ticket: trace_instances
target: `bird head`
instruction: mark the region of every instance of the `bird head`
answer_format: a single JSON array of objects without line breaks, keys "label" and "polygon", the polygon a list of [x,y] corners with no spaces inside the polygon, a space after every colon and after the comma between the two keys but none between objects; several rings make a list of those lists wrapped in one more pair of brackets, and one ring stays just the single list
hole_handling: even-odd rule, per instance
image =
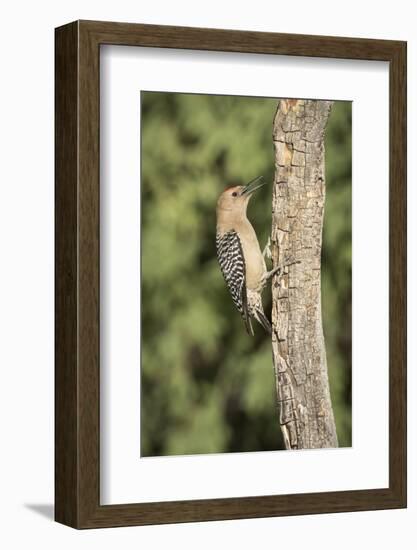
[{"label": "bird head", "polygon": [[248,203],[254,191],[263,186],[265,182],[260,183],[263,177],[259,176],[244,186],[232,186],[225,189],[220,196],[217,203],[217,210],[232,212],[245,212]]}]

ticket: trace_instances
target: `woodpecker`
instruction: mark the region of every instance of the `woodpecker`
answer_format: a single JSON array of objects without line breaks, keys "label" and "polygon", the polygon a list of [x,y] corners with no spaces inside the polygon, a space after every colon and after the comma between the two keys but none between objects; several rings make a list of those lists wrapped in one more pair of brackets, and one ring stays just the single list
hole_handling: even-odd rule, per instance
[{"label": "woodpecker", "polygon": [[280,270],[279,266],[267,272],[265,256],[269,254],[269,241],[262,254],[255,231],[247,217],[247,206],[254,191],[265,184],[260,182],[263,176],[259,176],[244,186],[233,186],[226,189],[218,198],[216,211],[217,217],[216,240],[217,255],[221,270],[235,305],[243,317],[247,331],[250,335],[254,334],[251,321],[251,317],[257,320],[270,335],[271,325],[264,312],[261,295],[268,279]]}]

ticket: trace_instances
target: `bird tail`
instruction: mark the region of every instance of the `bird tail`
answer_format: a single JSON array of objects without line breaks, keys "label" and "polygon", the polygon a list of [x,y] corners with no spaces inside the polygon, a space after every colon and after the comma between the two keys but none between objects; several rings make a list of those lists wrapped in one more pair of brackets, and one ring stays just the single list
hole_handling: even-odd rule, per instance
[{"label": "bird tail", "polygon": [[254,332],[251,321],[250,317],[248,315],[243,317],[244,318],[245,326],[247,331],[250,336],[254,336]]},{"label": "bird tail", "polygon": [[272,329],[271,324],[265,315],[263,311],[263,310],[258,309],[254,311],[254,315],[257,321],[262,325],[266,332],[270,335],[272,334]]},{"label": "bird tail", "polygon": [[250,315],[255,318],[257,322],[259,322],[268,334],[272,335],[272,329],[271,324],[265,314],[263,308],[261,294],[256,291],[248,290],[248,310]]},{"label": "bird tail", "polygon": [[242,294],[242,307],[241,311],[244,321],[247,332],[250,336],[254,336],[254,333],[250,317],[248,306],[248,298],[247,293],[245,288]]}]

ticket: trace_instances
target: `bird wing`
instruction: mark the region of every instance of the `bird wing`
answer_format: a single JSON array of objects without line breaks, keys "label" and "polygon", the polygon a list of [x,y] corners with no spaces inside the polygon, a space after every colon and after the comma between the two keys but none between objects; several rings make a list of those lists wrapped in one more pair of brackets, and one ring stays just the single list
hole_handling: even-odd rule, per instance
[{"label": "bird wing", "polygon": [[235,305],[243,317],[248,333],[253,335],[253,331],[250,320],[248,309],[248,305],[246,287],[246,277],[245,264],[242,246],[238,235],[236,231],[232,230],[222,235],[217,235],[216,239],[217,253],[221,270]]}]

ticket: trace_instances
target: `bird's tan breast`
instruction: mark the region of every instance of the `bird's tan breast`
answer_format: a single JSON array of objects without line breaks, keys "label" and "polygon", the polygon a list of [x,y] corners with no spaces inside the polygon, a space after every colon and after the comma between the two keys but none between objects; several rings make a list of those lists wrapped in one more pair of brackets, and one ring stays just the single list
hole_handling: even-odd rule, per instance
[{"label": "bird's tan breast", "polygon": [[266,266],[255,231],[249,221],[240,227],[238,232],[241,242],[245,262],[246,276],[246,285],[248,289],[258,290],[261,286],[262,279],[266,271]]}]

